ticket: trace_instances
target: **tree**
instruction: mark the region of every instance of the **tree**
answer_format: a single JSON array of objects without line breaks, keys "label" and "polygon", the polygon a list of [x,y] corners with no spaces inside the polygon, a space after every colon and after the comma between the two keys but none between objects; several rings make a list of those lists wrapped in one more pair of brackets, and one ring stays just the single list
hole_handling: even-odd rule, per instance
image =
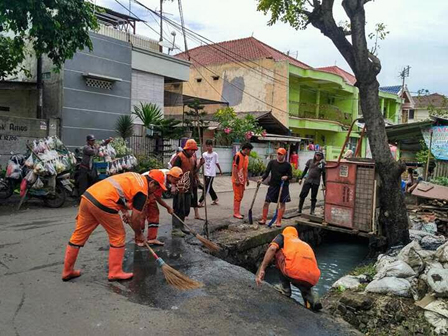
[{"label": "tree", "polygon": [[194,138],[197,134],[197,140],[202,141],[200,140],[204,138],[199,134],[199,130],[202,130],[203,128],[208,126],[209,122],[205,120],[207,114],[204,110],[204,106],[201,105],[199,100],[195,99],[193,102],[187,105],[191,110],[184,112],[187,118],[185,118],[185,122],[187,126],[191,128],[193,136]]},{"label": "tree", "polygon": [[179,126],[180,123],[181,125],[181,121],[173,118],[166,118],[168,119],[163,119],[157,124],[156,129],[156,130],[160,132],[162,138],[167,139],[180,139],[184,133],[184,128]]},{"label": "tree", "polygon": [[31,44],[37,57],[46,54],[58,70],[67,59],[71,59],[77,50],[87,48],[91,51],[93,47],[89,35],[89,30],[94,30],[98,28],[93,5],[83,0],[42,0],[38,1],[32,0],[5,0],[0,2],[0,49],[2,53],[0,60],[0,79],[16,74],[21,71],[25,70],[22,64],[29,52],[27,46]]},{"label": "tree", "polygon": [[[347,62],[355,75],[357,81],[355,85],[358,87],[361,107],[366,125],[368,137],[373,158],[380,177],[380,212],[379,221],[386,236],[388,245],[392,246],[400,244],[405,244],[409,241],[408,220],[403,194],[401,193],[400,186],[401,175],[405,168],[404,164],[395,161],[390,153],[383,117],[381,113],[378,94],[379,84],[377,77],[381,70],[381,61],[368,47],[366,35],[366,18],[365,5],[373,0],[342,0],[341,5],[350,23],[343,25],[336,23],[333,12],[335,0],[258,0],[258,10],[272,14],[268,24],[272,25],[279,20],[289,24],[296,29],[306,29],[310,24],[331,40]],[[385,31],[380,27],[378,35]]]},{"label": "tree", "polygon": [[247,114],[243,118],[239,118],[233,108],[227,107],[217,111],[214,117],[218,122],[219,124],[218,130],[216,136],[220,144],[229,145],[237,141],[242,142],[249,139],[254,135],[261,135],[264,131],[257,123],[257,122],[253,115]]},{"label": "tree", "polygon": [[133,120],[132,119],[130,115],[121,115],[117,120],[115,125],[116,131],[120,136],[124,140],[133,136],[134,132]]}]

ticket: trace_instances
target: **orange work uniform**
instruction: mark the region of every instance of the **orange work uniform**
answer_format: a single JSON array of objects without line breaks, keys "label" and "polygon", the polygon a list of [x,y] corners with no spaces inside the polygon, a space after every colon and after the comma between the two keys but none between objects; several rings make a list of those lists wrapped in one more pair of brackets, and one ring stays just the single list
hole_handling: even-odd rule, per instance
[{"label": "orange work uniform", "polygon": [[125,173],[112,176],[91,186],[82,196],[75,229],[70,239],[70,244],[76,246],[84,246],[90,235],[98,225],[102,225],[108,234],[111,247],[122,247],[125,243],[125,231],[122,220],[119,214],[119,210],[125,210],[131,208],[135,196],[140,193],[147,199],[148,195],[148,180],[143,176],[136,173]]},{"label": "orange work uniform", "polygon": [[[249,157],[245,155],[240,151],[236,153],[233,159],[232,180],[233,189],[234,193],[234,215],[238,215],[241,216],[240,212],[240,208],[241,202],[243,198],[246,184],[248,179],[248,171]],[[239,182],[239,184],[236,183]]]},{"label": "orange work uniform", "polygon": [[[158,189],[156,192],[148,196],[148,199],[146,205],[145,213],[146,217],[146,221],[148,222],[148,227],[147,240],[153,240],[157,238],[159,225],[159,217],[160,213],[157,202],[157,198],[162,197],[162,193],[163,193],[162,189]],[[142,230],[144,232],[145,224],[143,221],[142,226]]]}]

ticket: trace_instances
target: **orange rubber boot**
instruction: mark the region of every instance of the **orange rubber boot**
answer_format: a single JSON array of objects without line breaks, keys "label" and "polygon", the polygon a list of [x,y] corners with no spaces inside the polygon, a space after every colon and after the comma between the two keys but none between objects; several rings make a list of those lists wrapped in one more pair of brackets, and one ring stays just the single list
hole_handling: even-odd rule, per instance
[{"label": "orange rubber boot", "polygon": [[262,225],[266,224],[269,208],[263,207],[262,214],[262,218],[260,222],[258,223],[261,225]]},{"label": "orange rubber boot", "polygon": [[110,247],[109,252],[109,272],[108,277],[109,281],[121,280],[125,280],[133,278],[133,273],[127,273],[123,272],[122,268],[122,264],[125,251],[125,247],[116,248],[114,247]]},{"label": "orange rubber boot", "polygon": [[80,270],[74,270],[74,265],[76,261],[80,248],[75,247],[70,245],[67,245],[65,256],[64,264],[64,268],[62,274],[62,280],[65,281],[78,277],[82,274]]},{"label": "orange rubber boot", "polygon": [[234,200],[234,213],[233,217],[240,219],[243,219],[243,217],[240,212],[240,207],[241,201],[238,201]]},{"label": "orange rubber boot", "polygon": [[284,209],[280,208],[279,207],[278,215],[276,223],[276,227],[281,227],[282,225],[281,223],[284,212]]}]

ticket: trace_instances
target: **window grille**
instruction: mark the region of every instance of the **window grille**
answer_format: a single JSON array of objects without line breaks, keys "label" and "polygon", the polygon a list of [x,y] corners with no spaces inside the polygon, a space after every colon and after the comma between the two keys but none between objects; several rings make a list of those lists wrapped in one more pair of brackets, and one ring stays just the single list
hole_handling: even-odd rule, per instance
[{"label": "window grille", "polygon": [[98,79],[87,77],[85,77],[86,86],[99,89],[111,90],[112,88],[112,82]]}]

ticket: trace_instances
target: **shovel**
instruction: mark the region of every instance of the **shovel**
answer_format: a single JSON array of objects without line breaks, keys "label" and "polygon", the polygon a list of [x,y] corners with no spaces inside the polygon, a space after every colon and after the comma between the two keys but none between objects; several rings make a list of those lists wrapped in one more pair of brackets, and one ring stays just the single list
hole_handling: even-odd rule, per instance
[{"label": "shovel", "polygon": [[261,182],[259,183],[257,183],[257,185],[255,193],[252,201],[251,206],[248,213],[248,219],[250,224],[253,224],[253,215],[252,210],[254,205],[255,199],[256,201],[257,194],[261,184]]},{"label": "shovel", "polygon": [[278,199],[276,210],[273,217],[269,223],[268,225],[269,229],[276,220],[277,219],[280,206],[280,203],[282,191],[284,185],[284,181],[282,180],[280,187]]}]

